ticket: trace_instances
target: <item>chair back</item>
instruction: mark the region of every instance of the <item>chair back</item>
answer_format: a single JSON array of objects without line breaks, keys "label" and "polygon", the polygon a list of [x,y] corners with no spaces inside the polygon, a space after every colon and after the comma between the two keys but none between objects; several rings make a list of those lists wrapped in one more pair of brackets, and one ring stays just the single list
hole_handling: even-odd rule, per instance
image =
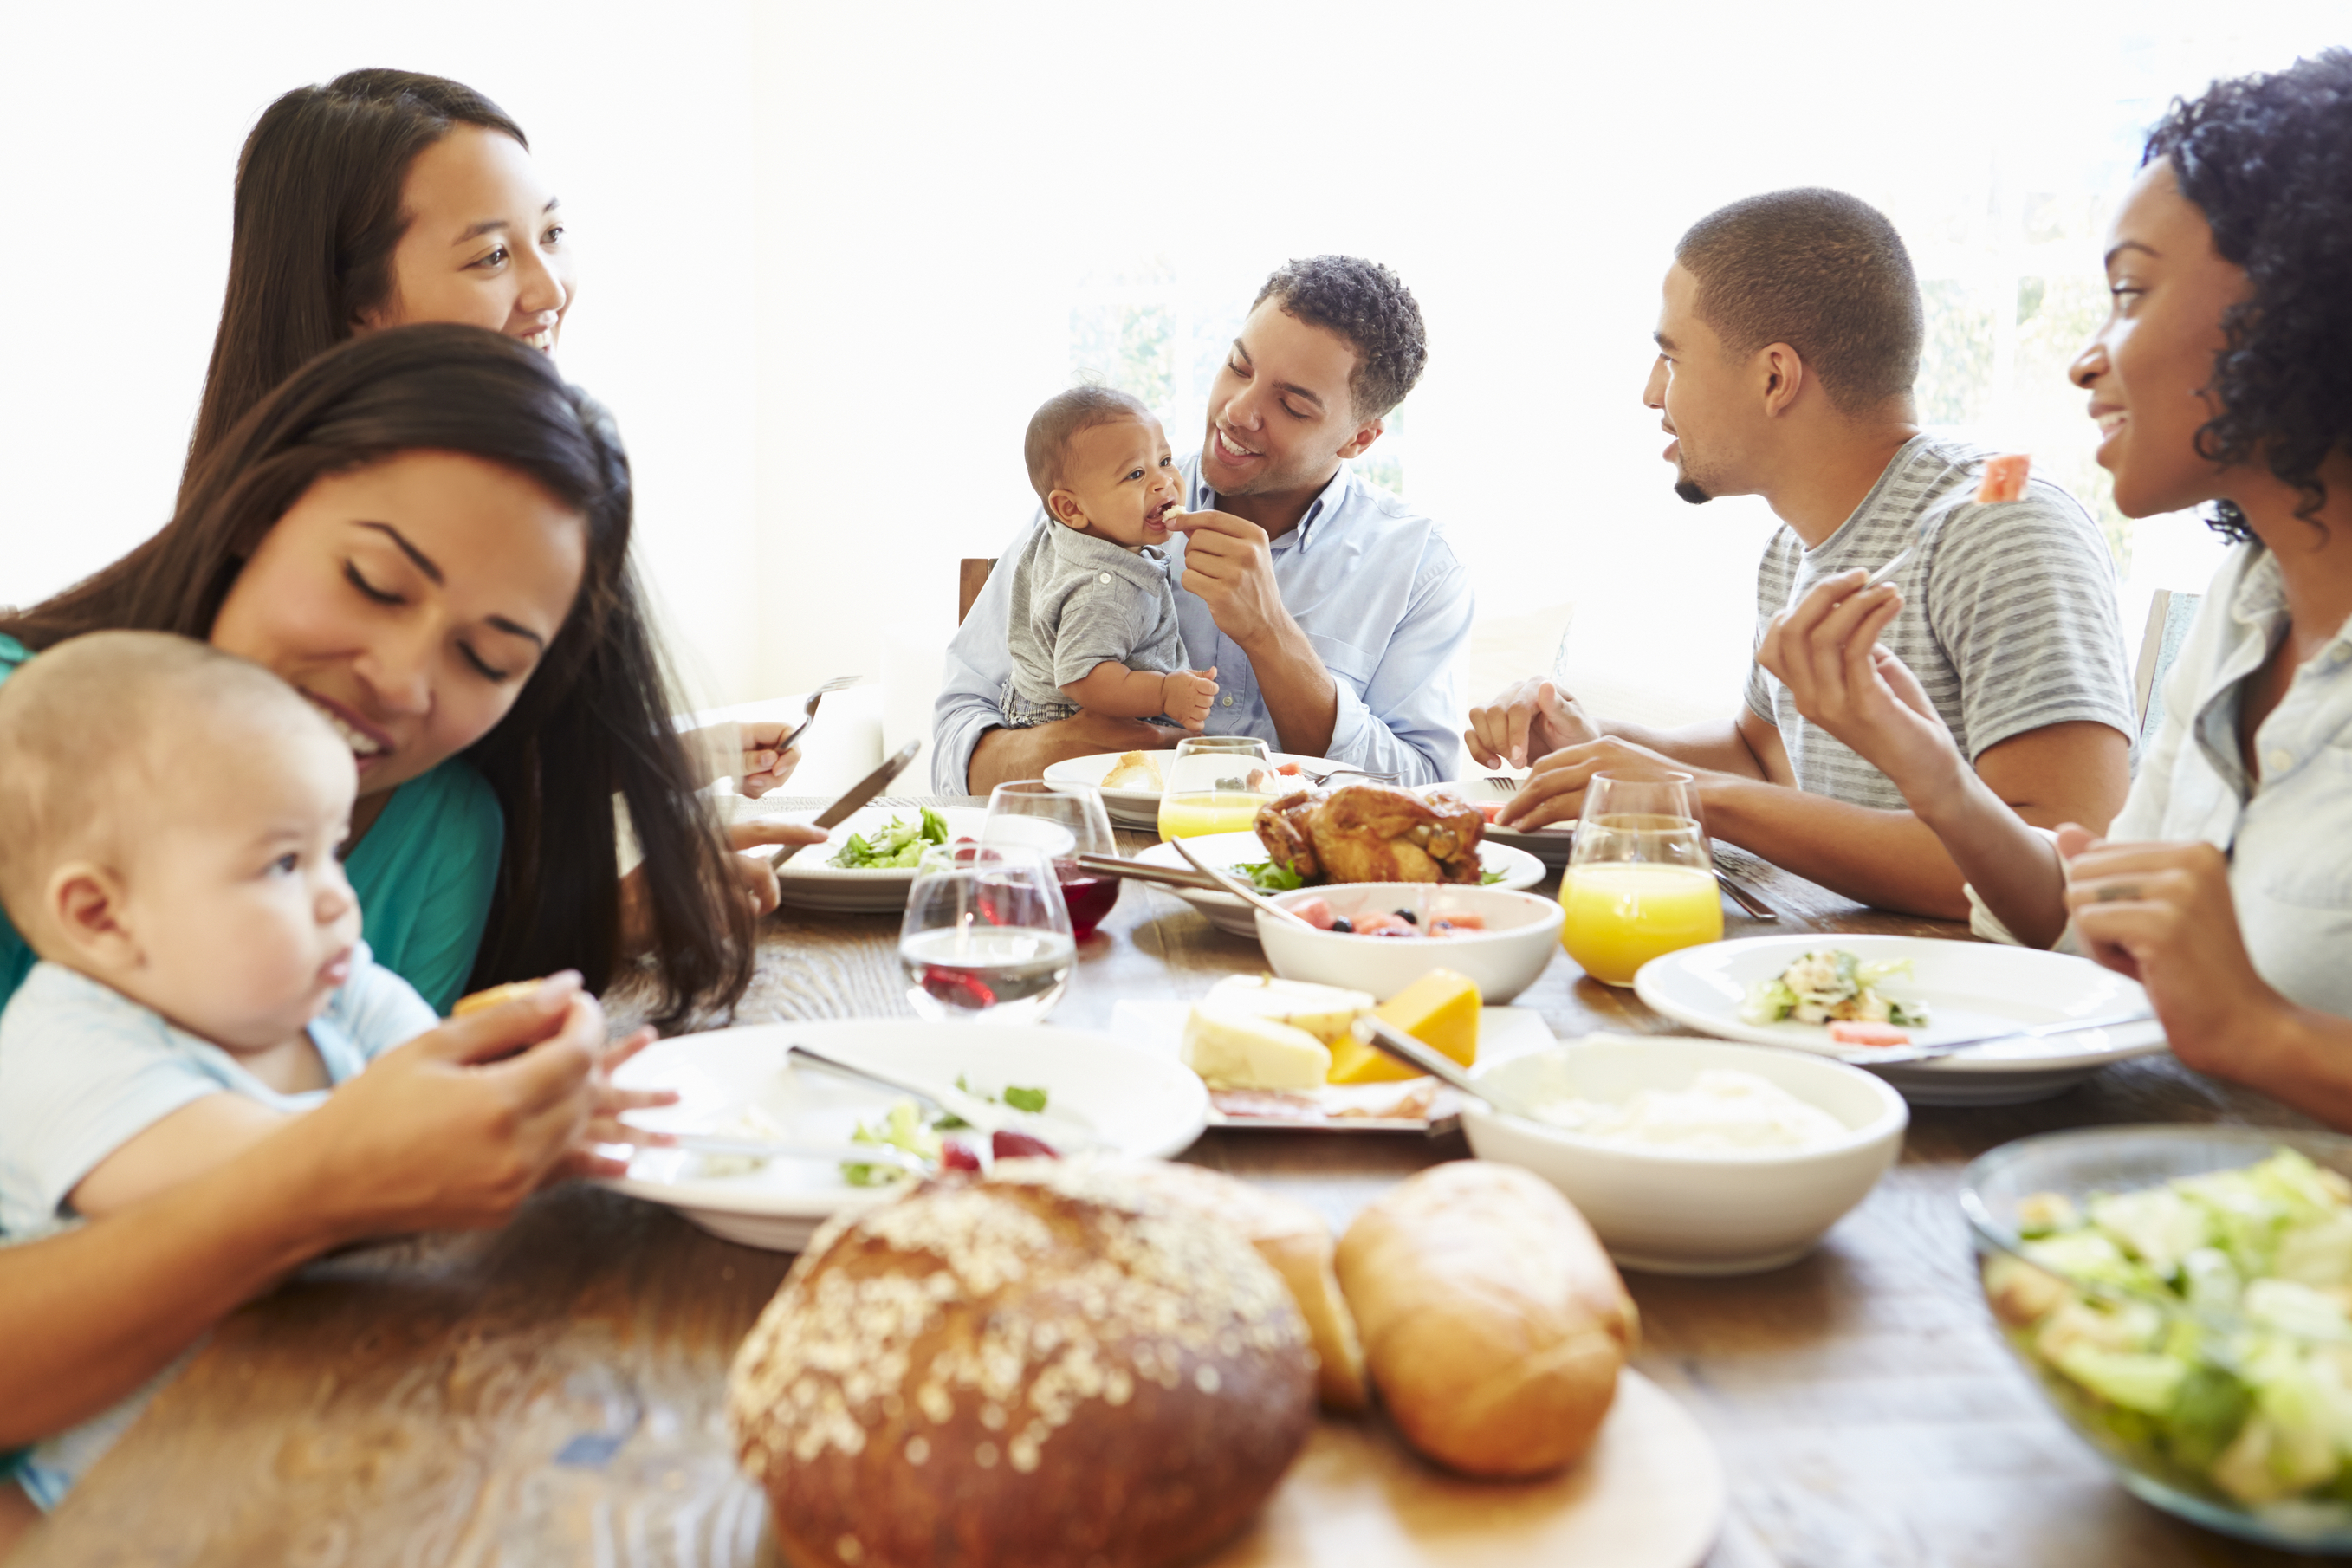
[{"label": "chair back", "polygon": [[2201,595],[2158,589],[2153,595],[2135,676],[2136,697],[2140,718],[2138,742],[2146,743],[2160,728],[2164,712],[2163,687],[2166,675],[2178,655],[2195,616]]},{"label": "chair back", "polygon": [[959,568],[959,598],[957,620],[959,626],[968,616],[972,605],[983,589],[996,563],[996,558],[961,558]]}]

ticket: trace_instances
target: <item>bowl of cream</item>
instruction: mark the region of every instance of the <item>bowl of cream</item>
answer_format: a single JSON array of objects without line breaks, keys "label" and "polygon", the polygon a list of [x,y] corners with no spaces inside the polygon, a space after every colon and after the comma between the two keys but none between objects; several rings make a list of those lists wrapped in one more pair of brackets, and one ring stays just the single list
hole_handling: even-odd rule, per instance
[{"label": "bowl of cream", "polygon": [[1511,1112],[1470,1101],[1462,1117],[1474,1154],[1528,1168],[1558,1187],[1583,1214],[1616,1262],[1625,1268],[1688,1275],[1738,1275],[1781,1267],[1804,1256],[1840,1218],[1860,1203],[1899,1153],[1908,1111],[1900,1095],[1874,1075],[1825,1058],[1790,1051],[1685,1037],[1596,1035],[1485,1067],[1474,1078]]}]

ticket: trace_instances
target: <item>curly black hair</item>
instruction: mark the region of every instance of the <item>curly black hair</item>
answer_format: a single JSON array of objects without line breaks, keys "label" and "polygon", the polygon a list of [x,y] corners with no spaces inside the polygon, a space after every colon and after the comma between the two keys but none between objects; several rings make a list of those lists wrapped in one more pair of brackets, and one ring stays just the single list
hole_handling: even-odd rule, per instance
[{"label": "curly black hair", "polygon": [[[2194,101],[2178,100],[2149,133],[2142,164],[2168,158],[2183,194],[2203,212],[2220,256],[2247,270],[2251,297],[2228,310],[2210,391],[2221,410],[2197,435],[2199,454],[2225,466],[2263,458],[2273,474],[2301,492],[2297,516],[2312,521],[2327,496],[2319,470],[2333,451],[2352,450],[2352,50],[2332,47],[2284,70],[2217,82]],[[2241,542],[2252,537],[2240,509],[2224,500],[2210,526]]]},{"label": "curly black hair", "polygon": [[1326,255],[1287,261],[1269,277],[1251,308],[1274,296],[1286,314],[1339,333],[1356,346],[1360,361],[1349,382],[1355,418],[1366,422],[1382,417],[1401,403],[1419,380],[1427,359],[1426,333],[1415,299],[1396,274],[1378,263],[1347,256]]}]

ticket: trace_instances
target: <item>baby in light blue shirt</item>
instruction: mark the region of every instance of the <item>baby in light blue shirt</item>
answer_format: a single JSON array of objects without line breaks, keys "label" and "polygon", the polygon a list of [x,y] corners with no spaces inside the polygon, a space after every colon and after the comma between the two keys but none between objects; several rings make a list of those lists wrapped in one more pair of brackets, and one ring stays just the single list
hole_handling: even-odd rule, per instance
[{"label": "baby in light blue shirt", "polygon": [[[372,963],[360,939],[361,911],[338,862],[357,783],[349,746],[306,700],[268,671],[188,639],[151,633],[101,632],[58,644],[0,686],[0,905],[41,960],[0,1015],[0,1231],[16,1237],[126,1206],[222,1162],[362,1069],[370,1058],[435,1026],[435,1013],[404,980]],[[161,1379],[130,1401],[34,1450],[17,1481],[46,1510],[133,1419]]]}]

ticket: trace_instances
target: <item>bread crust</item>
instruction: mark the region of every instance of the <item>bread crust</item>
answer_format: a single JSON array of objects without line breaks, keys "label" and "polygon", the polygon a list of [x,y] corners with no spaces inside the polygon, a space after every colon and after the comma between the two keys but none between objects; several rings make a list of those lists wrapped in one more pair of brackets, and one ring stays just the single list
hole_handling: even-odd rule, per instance
[{"label": "bread crust", "polygon": [[1463,1161],[1433,1167],[1397,1185],[1358,1216],[1337,1247],[1336,1270],[1360,1331],[1372,1380],[1402,1435],[1424,1456],[1467,1475],[1522,1478],[1559,1468],[1585,1454],[1613,1402],[1618,1373],[1639,1339],[1635,1306],[1587,1223],[1558,1191],[1525,1169],[1486,1162]]},{"label": "bread crust", "polygon": [[1315,1416],[1307,1331],[1283,1282],[1238,1236],[1106,1171],[1071,1162],[1003,1163],[986,1180],[928,1183],[908,1197],[819,1232],[736,1357],[728,1404],[742,1464],[769,1491],[780,1542],[802,1568],[1161,1568],[1203,1552],[1244,1525],[1305,1444]]},{"label": "bread crust", "polygon": [[1186,1206],[1236,1231],[1250,1242],[1287,1286],[1307,1328],[1318,1362],[1317,1392],[1325,1408],[1351,1415],[1367,1411],[1370,1401],[1363,1352],[1355,1324],[1333,1270],[1335,1246],[1329,1227],[1319,1214],[1306,1205],[1197,1165],[1170,1162],[1139,1162],[1129,1169],[1152,1194]]}]

